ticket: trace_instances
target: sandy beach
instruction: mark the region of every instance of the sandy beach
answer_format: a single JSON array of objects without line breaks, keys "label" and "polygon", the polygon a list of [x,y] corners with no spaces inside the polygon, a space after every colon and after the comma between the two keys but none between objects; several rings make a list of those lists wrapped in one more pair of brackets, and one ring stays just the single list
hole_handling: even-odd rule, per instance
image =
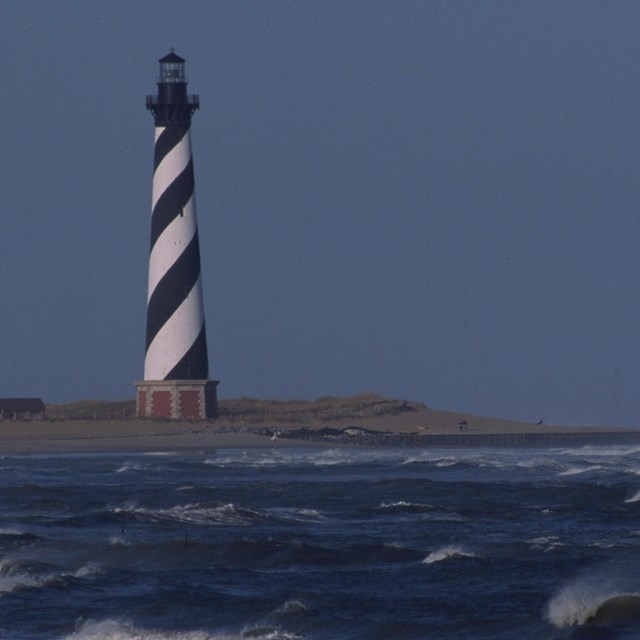
[{"label": "sandy beach", "polygon": [[349,398],[283,402],[251,400],[233,400],[220,402],[220,416],[214,420],[189,422],[142,420],[131,417],[120,419],[99,419],[106,413],[91,406],[94,418],[83,417],[78,405],[87,413],[87,404],[54,407],[48,412],[56,418],[27,421],[5,421],[0,423],[0,455],[159,452],[199,453],[227,447],[240,448],[310,446],[544,446],[601,443],[640,443],[640,430],[611,427],[575,427],[527,423],[431,409],[422,404],[367,395]]}]

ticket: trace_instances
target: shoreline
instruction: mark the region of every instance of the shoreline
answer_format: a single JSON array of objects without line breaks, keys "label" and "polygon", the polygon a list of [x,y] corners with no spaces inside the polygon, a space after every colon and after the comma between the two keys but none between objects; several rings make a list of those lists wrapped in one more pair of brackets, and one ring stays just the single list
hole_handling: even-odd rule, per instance
[{"label": "shoreline", "polygon": [[610,427],[566,427],[533,425],[486,419],[487,423],[476,420],[460,426],[457,421],[443,426],[415,424],[425,417],[412,415],[380,416],[366,420],[339,420],[310,424],[266,424],[227,420],[180,422],[144,420],[73,420],[0,422],[0,455],[156,453],[204,454],[227,448],[352,447],[505,447],[514,448],[583,446],[590,445],[640,445],[640,430]]}]

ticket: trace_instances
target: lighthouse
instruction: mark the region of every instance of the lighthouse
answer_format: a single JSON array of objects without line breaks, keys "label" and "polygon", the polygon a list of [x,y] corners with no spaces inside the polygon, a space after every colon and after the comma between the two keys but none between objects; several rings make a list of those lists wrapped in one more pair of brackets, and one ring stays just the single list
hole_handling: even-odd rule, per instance
[{"label": "lighthouse", "polygon": [[150,250],[148,281],[146,341],[144,380],[135,383],[137,388],[137,416],[142,417],[181,419],[201,419],[215,416],[217,408],[216,381],[209,379],[209,372],[195,195],[195,185],[190,131],[192,115],[199,107],[199,96],[187,94],[187,80],[185,74],[185,60],[172,51],[158,61],[160,66],[156,95],[146,96],[146,107],[152,113],[155,123],[155,137]]}]

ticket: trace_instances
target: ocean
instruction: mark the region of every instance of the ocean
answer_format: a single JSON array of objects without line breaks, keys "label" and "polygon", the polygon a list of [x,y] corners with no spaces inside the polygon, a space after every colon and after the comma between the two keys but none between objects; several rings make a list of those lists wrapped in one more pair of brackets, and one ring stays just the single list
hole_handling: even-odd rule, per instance
[{"label": "ocean", "polygon": [[343,448],[225,450],[199,455],[107,455],[8,457],[0,458],[0,638],[87,640],[356,640],[640,638],[640,447],[621,446],[565,449]]}]

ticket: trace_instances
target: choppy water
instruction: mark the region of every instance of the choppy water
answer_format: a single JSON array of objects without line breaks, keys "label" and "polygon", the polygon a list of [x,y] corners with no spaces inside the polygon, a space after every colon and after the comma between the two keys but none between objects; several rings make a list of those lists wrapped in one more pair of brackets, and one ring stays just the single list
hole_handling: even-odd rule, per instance
[{"label": "choppy water", "polygon": [[208,456],[63,456],[0,459],[0,638],[183,640],[293,639],[326,640],[640,638],[640,599],[617,599],[600,611],[600,626],[586,624],[604,602],[616,596],[640,596],[640,448],[622,447],[565,450],[413,449],[222,450]]}]

